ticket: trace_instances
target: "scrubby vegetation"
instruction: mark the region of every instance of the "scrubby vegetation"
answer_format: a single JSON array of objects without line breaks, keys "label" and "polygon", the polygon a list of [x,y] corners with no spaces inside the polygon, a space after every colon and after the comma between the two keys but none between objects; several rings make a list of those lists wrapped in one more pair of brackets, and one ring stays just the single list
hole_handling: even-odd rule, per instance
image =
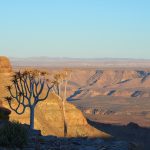
[{"label": "scrubby vegetation", "polygon": [[0,120],[8,120],[8,116],[7,116],[2,112],[0,110]]},{"label": "scrubby vegetation", "polygon": [[8,116],[4,115],[1,111],[0,113],[0,120],[8,120]]},{"label": "scrubby vegetation", "polygon": [[11,112],[11,111],[3,107],[0,107],[0,120],[9,120],[9,115]]},{"label": "scrubby vegetation", "polygon": [[26,143],[27,145],[28,135],[28,131],[27,127],[24,126],[18,122],[12,121],[14,122],[8,122],[0,128],[0,146],[9,147],[13,148],[20,147],[20,148],[24,146]]}]

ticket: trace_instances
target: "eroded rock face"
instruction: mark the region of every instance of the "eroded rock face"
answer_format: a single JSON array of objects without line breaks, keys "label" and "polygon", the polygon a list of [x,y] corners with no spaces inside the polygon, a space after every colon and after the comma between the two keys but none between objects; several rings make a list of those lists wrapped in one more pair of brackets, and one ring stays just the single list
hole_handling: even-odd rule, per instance
[{"label": "eroded rock face", "polygon": [[0,56],[0,73],[8,73],[12,72],[12,67],[8,58],[4,56]]},{"label": "eroded rock face", "polygon": [[8,96],[8,94],[6,90],[5,86],[9,85],[10,78],[9,77],[12,71],[12,67],[10,62],[8,58],[4,56],[0,56],[0,106],[2,106],[2,103],[5,96]]},{"label": "eroded rock face", "polygon": [[[48,99],[44,102],[38,104],[36,109],[35,112],[35,128],[41,131],[43,135],[53,135],[61,137],[65,136],[64,135],[64,120],[62,107],[62,103],[60,99],[54,94],[51,94]],[[70,137],[96,137],[107,138],[110,136],[109,135],[103,132],[96,129],[88,124],[86,119],[83,115],[82,112],[73,105],[67,102],[66,101],[65,107],[67,127],[68,129],[67,136]],[[20,116],[12,112],[11,117],[12,121],[14,118],[22,123],[26,123],[29,124],[29,110],[27,110],[26,113]]]}]

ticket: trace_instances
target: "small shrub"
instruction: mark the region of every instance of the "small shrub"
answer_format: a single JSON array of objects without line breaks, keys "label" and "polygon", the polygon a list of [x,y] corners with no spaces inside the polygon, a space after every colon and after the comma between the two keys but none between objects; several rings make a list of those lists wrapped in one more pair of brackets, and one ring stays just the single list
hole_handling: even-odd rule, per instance
[{"label": "small shrub", "polygon": [[28,135],[28,129],[24,126],[18,122],[12,121],[14,122],[9,122],[4,125],[4,126],[0,128],[0,145],[6,147],[12,147],[10,148],[20,147],[20,148],[24,146],[26,143],[27,145]]},{"label": "small shrub", "polygon": [[11,112],[11,111],[3,107],[0,107],[0,120],[9,120],[9,115]]},{"label": "small shrub", "polygon": [[8,120],[9,118],[10,117],[4,114],[5,113],[0,112],[0,120]]}]

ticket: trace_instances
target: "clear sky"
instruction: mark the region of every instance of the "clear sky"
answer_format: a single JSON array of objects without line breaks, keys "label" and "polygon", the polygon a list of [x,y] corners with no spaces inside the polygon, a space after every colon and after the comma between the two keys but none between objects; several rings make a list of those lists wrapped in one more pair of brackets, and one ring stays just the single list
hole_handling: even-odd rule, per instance
[{"label": "clear sky", "polygon": [[121,58],[146,58],[150,59],[150,0],[0,0],[0,55],[5,55],[13,57],[45,56],[54,57],[84,57],[88,58],[91,57],[102,58],[106,57]]}]

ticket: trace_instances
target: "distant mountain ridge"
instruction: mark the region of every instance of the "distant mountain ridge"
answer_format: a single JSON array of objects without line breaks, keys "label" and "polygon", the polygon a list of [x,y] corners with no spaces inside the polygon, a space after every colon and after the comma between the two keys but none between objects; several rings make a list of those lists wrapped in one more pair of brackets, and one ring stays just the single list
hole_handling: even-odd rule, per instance
[{"label": "distant mountain ridge", "polygon": [[146,68],[150,68],[150,59],[139,59],[121,58],[78,58],[60,57],[37,57],[21,58],[17,58],[11,57],[10,60],[13,66],[15,67],[24,66],[41,67],[84,67],[101,68],[105,67],[107,68],[111,68],[115,67],[119,68],[123,67],[124,68],[132,68],[136,67],[141,68],[139,67]]},{"label": "distant mountain ridge", "polygon": [[150,61],[150,59],[144,59],[140,58],[142,59],[134,58],[114,58],[108,57],[100,58],[96,57],[98,58],[87,58],[73,57],[52,57],[43,56],[39,57],[10,57],[11,60],[23,60],[21,59],[26,60],[32,59],[34,60],[38,60],[42,59],[43,61],[43,59],[50,60],[80,60],[84,61],[87,60],[91,60],[95,61],[96,60],[100,60],[104,61],[104,60],[108,61],[112,61],[112,60],[116,61],[120,60],[121,62],[121,60],[126,61],[124,60],[136,61],[134,60],[143,61]]}]

